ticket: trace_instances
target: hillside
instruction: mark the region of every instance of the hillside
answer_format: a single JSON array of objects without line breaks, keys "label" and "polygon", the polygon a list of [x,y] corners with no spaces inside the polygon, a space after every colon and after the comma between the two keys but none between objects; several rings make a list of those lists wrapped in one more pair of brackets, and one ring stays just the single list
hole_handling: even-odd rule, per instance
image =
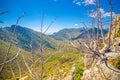
[{"label": "hillside", "polygon": [[[51,80],[51,78],[56,80],[61,79],[67,79],[65,80],[70,79],[74,77],[73,76],[71,73],[71,78],[69,78],[69,77],[72,69],[72,74],[73,72],[75,76],[74,78],[76,79],[80,79],[83,73],[83,64],[84,66],[81,55],[80,54],[82,53],[80,53],[75,49],[70,46],[70,44],[65,43],[61,43],[60,46],[62,46],[56,49],[58,50],[51,50],[50,52],[50,50],[44,53],[45,55],[46,53],[45,60],[47,60],[47,62],[45,62],[44,67],[45,70],[44,71],[45,75],[44,73],[44,79],[47,80]],[[21,50],[21,51],[17,58],[13,61],[5,65],[5,67],[3,71],[0,75],[0,80],[4,79],[5,80],[14,80],[14,78],[12,74],[12,72],[10,68],[11,64],[12,65],[12,69],[14,72],[14,76],[15,74],[16,79],[20,79],[20,80],[24,78],[26,80],[33,80],[30,75],[28,69],[27,71],[27,67],[25,65],[24,61],[22,57],[22,55],[24,55],[26,62],[29,66],[31,70],[33,70],[32,72],[34,73],[34,67],[36,67],[37,73],[40,73],[41,71],[41,63],[39,61],[39,57],[41,56],[35,55],[41,51],[37,50],[33,51],[34,55],[34,58],[35,62],[32,61],[33,57],[32,52],[28,52],[28,51]],[[5,41],[0,40],[0,56],[1,54],[0,59],[0,63],[2,63],[7,49],[8,47],[8,43],[4,42]],[[8,56],[10,60],[13,56],[14,56],[18,49],[17,48],[15,45],[13,45],[11,51],[10,49],[10,54]],[[21,72],[21,77],[20,77],[18,64],[17,63],[18,60],[20,66]],[[40,77],[38,77],[38,80],[40,80]]]},{"label": "hillside", "polygon": [[[92,35],[92,28],[90,28],[86,31],[85,32],[83,28],[74,29],[76,28],[68,29],[64,29],[57,32],[51,35],[49,35],[41,34],[41,33],[28,28],[24,27],[18,25],[16,28],[16,31],[14,39],[15,43],[17,43],[18,46],[24,49],[29,51],[31,49],[30,46],[31,42],[32,44],[32,48],[33,50],[38,48],[40,46],[40,42],[42,41],[42,45],[43,43],[46,48],[55,49],[55,46],[57,46],[56,42],[57,44],[58,42],[59,41],[70,40],[74,40],[82,38],[86,38],[86,36],[88,33],[91,37]],[[15,25],[10,26],[12,27],[8,27],[0,28],[0,39],[8,42],[11,40],[12,36],[12,35],[14,28]],[[109,31],[105,29],[104,31],[104,35],[105,34]],[[95,28],[96,33],[97,32],[97,28]],[[42,35],[42,38],[39,36]],[[56,41],[57,39],[58,41]]]},{"label": "hillside", "polygon": [[[86,36],[88,33],[91,37],[93,34],[92,35],[93,29],[91,28],[89,28],[85,30],[84,28],[76,28],[78,29],[73,28],[71,29],[64,29],[52,34],[52,35],[49,36],[57,40],[63,40],[61,41],[66,40],[74,40],[82,38],[86,38]],[[104,34],[105,34],[109,31],[106,29],[103,30]],[[95,28],[95,33],[97,33],[97,28]],[[99,30],[99,32],[100,32],[100,31]]]},{"label": "hillside", "polygon": [[74,29],[64,29],[52,34],[51,36],[50,34],[50,37],[55,38],[57,40],[66,40],[77,37],[83,30],[84,29],[76,29],[72,28]]},{"label": "hillside", "polygon": [[[15,37],[14,38],[15,44],[16,42],[18,46],[26,50],[30,50],[31,49],[30,46],[31,42],[32,44],[32,49],[36,49],[40,46],[40,42],[42,42],[42,45],[43,43],[45,47],[49,48],[54,49],[54,47],[52,43],[53,42],[49,42],[52,40],[55,41],[49,37],[45,35],[40,33],[41,32],[37,32],[31,29],[24,27],[18,25],[16,28]],[[11,40],[12,36],[12,35],[14,28],[15,25],[10,26],[12,27],[8,27],[0,28],[1,35],[0,33],[0,39],[8,42]],[[42,38],[39,36],[42,35]]]}]

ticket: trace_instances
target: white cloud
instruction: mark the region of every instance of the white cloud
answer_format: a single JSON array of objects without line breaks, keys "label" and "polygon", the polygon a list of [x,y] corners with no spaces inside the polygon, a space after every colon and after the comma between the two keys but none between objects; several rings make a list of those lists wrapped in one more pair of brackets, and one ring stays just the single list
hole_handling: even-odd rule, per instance
[{"label": "white cloud", "polygon": [[[104,12],[106,11],[102,8],[100,8],[101,17],[103,18],[108,17],[110,17],[110,12]],[[88,15],[88,16],[93,18],[97,17],[97,11],[91,10],[89,14]],[[115,16],[117,14],[114,12],[112,12],[113,15],[111,16]]]},{"label": "white cloud", "polygon": [[90,17],[95,18],[97,16],[97,12],[93,10],[92,9],[88,15]]},{"label": "white cloud", "polygon": [[73,3],[80,6],[81,4],[82,3],[78,0],[73,0]]},{"label": "white cloud", "polygon": [[106,13],[105,12],[103,8],[100,8],[101,15],[102,14]]},{"label": "white cloud", "polygon": [[85,0],[82,2],[85,6],[90,5],[95,5],[95,0]]},{"label": "white cloud", "polygon": [[73,0],[73,3],[80,6],[82,4],[86,6],[89,5],[95,5],[95,0]]},{"label": "white cloud", "polygon": [[80,2],[76,2],[77,5],[81,5],[81,3]]},{"label": "white cloud", "polygon": [[74,24],[74,26],[78,26],[78,24]]},{"label": "white cloud", "polygon": [[[105,17],[103,18],[107,17],[111,17],[110,16],[111,13],[109,12],[105,12],[105,10],[101,8],[100,9],[100,10],[102,18]],[[112,12],[112,16],[115,16],[116,15],[115,12]]]},{"label": "white cloud", "polygon": [[[103,14],[103,17],[110,17],[111,12],[110,14],[110,12],[107,12]],[[116,15],[115,12],[112,12],[112,16],[115,16]]]}]

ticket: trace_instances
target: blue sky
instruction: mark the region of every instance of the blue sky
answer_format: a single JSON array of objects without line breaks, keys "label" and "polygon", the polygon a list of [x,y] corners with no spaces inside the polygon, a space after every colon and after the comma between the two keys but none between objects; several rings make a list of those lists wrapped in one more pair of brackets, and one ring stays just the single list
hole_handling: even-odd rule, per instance
[{"label": "blue sky", "polygon": [[[23,10],[24,12],[25,10],[26,14],[21,20],[18,24],[35,30],[40,31],[40,25],[42,12],[43,13],[45,14],[44,19],[44,29],[46,29],[46,28],[54,18],[58,17],[54,24],[51,26],[47,33],[47,34],[55,32],[64,28],[76,28],[83,27],[83,24],[80,22],[83,22],[90,26],[90,20],[91,22],[90,16],[94,17],[91,15],[89,15],[90,8],[95,10],[96,8],[95,4],[95,0],[0,0],[0,12],[7,10],[10,13],[0,16],[0,20],[4,21],[4,23],[0,24],[0,26],[12,26],[10,25],[15,24],[17,17],[21,15]],[[108,0],[100,0],[101,6],[102,19],[107,21],[109,16],[109,5],[107,1]],[[112,0],[113,6],[113,11],[114,15],[119,14],[120,12],[120,0]]]}]

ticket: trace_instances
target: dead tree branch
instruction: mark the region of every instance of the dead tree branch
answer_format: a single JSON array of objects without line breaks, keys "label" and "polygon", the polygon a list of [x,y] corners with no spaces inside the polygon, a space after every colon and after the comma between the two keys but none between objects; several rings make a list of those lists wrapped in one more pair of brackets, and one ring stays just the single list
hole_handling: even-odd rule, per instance
[{"label": "dead tree branch", "polygon": [[28,64],[25,59],[24,55],[22,54],[21,54],[25,65],[30,74],[31,77],[35,80],[34,77],[34,76]]},{"label": "dead tree branch", "polygon": [[0,65],[3,65],[13,61],[14,60],[19,56],[21,50],[20,47],[18,51],[14,56],[14,57],[2,63],[0,63]]},{"label": "dead tree branch", "polygon": [[22,74],[20,65],[18,59],[16,60],[19,71],[19,78],[21,78],[22,77],[21,73]]},{"label": "dead tree branch", "polygon": [[11,65],[10,63],[10,68],[12,75],[14,79],[15,80],[16,80],[15,74]]},{"label": "dead tree branch", "polygon": [[8,11],[2,11],[4,12],[0,12],[0,15],[3,15],[8,13]]},{"label": "dead tree branch", "polygon": [[[3,63],[5,63],[8,57],[8,55],[10,52],[11,48],[13,44],[15,34],[16,28],[20,20],[25,14],[24,13],[20,16],[19,16],[14,27],[14,30],[12,34],[12,39],[11,37],[10,43],[8,47],[7,52],[5,55]],[[3,64],[0,69],[0,73],[1,73],[3,69],[5,64]]]},{"label": "dead tree branch", "polygon": [[57,17],[52,21],[51,22],[43,33],[45,34],[52,25],[57,19]]},{"label": "dead tree branch", "polygon": [[112,12],[113,14],[112,9],[113,11],[112,6],[112,1],[111,0],[107,0],[109,4],[110,8],[110,25],[109,32],[109,36],[108,41],[109,39],[108,44],[108,50],[110,48],[111,42],[111,35],[112,23]]}]

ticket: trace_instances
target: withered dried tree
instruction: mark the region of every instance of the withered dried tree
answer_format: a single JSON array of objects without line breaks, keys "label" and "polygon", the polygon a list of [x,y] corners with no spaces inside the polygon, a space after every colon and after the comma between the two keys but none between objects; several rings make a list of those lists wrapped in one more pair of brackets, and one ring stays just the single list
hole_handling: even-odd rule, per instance
[{"label": "withered dried tree", "polygon": [[[115,72],[120,73],[120,71],[117,69],[116,69],[109,65],[109,61],[108,63],[109,58],[112,58],[108,56],[106,56],[106,53],[110,51],[113,52],[110,46],[111,44],[111,39],[110,41],[111,37],[111,29],[110,29],[109,34],[109,39],[108,37],[109,43],[107,46],[103,32],[102,22],[101,18],[100,5],[99,0],[96,0],[97,12],[98,29],[102,30],[101,31],[101,34],[103,42],[102,42],[104,45],[105,46],[101,49],[98,44],[100,43],[98,43],[100,39],[99,38],[95,39],[96,38],[92,39],[91,40],[89,43],[87,43],[84,41],[82,41],[78,40],[79,45],[82,47],[84,47],[84,53],[88,54],[89,56],[89,54],[93,56],[91,60],[94,60],[90,62],[92,62],[92,64],[91,68],[95,68],[94,67],[98,61],[99,61],[105,64],[106,67],[111,70]],[[112,4],[111,0],[109,0],[110,5],[111,7],[110,6],[111,11],[111,15],[110,18],[111,16],[110,23],[110,28],[112,27]],[[80,48],[76,46],[73,42],[70,42],[72,46],[78,50],[80,50]],[[97,38],[98,37],[100,36],[97,34]],[[98,31],[97,29],[97,33],[98,33],[100,33]]]},{"label": "withered dried tree", "polygon": [[43,29],[44,25],[43,27],[44,21],[44,14],[42,14],[41,23],[41,28],[40,33],[41,31],[40,38],[40,50],[39,55],[41,67],[40,79],[43,80],[44,74],[45,73],[44,70],[44,65],[50,58],[50,57],[46,59],[45,60],[45,56],[46,54],[44,52],[44,46],[43,42],[44,38],[43,34],[45,34],[55,21],[56,21],[57,17],[52,21],[51,22],[43,32]]},{"label": "withered dried tree", "polygon": [[[16,28],[20,20],[24,15],[24,13],[20,16],[19,16],[14,27],[14,28],[11,38],[7,51],[4,58],[3,63],[0,63],[0,67],[1,65],[0,70],[0,76],[2,72],[4,68],[4,67],[6,64],[11,62],[17,58],[21,50],[19,47],[18,50],[16,54],[15,54],[10,60],[8,55],[10,54],[10,53],[12,46],[14,43],[14,38],[16,30]],[[0,14],[4,14],[8,12],[3,12]],[[13,71],[11,67],[11,69],[13,75]]]}]

